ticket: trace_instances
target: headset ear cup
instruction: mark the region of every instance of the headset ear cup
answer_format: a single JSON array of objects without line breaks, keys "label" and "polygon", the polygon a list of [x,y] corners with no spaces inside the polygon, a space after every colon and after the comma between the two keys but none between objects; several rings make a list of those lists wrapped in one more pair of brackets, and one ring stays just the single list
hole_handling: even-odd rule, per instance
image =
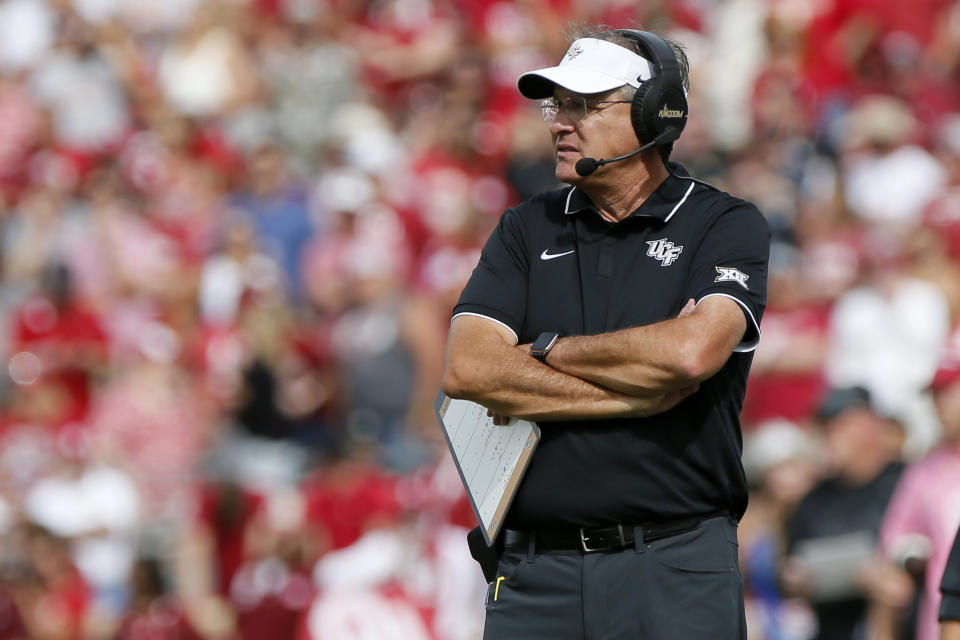
[{"label": "headset ear cup", "polygon": [[640,84],[633,98],[631,108],[631,121],[638,140],[641,144],[647,143],[657,135],[655,117],[655,109],[658,101],[656,98],[659,91],[655,89],[655,85],[659,85],[659,78],[652,78]]},{"label": "headset ear cup", "polygon": [[656,128],[661,132],[673,127],[676,131],[677,138],[686,126],[688,112],[688,102],[681,88],[670,87],[665,89],[662,93],[660,102],[656,106],[654,114],[657,123]]}]

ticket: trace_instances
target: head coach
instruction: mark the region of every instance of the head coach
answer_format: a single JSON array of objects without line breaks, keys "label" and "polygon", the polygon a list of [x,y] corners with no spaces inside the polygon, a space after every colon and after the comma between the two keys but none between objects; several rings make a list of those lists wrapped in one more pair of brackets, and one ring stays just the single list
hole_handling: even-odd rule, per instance
[{"label": "head coach", "polygon": [[444,393],[484,404],[498,420],[510,415],[538,422],[543,435],[498,538],[499,561],[487,595],[485,638],[616,639],[745,638],[742,583],[737,563],[737,522],[747,506],[747,487],[740,459],[742,444],[739,414],[765,299],[770,229],[755,206],[694,179],[668,158],[687,120],[687,63],[682,48],[646,31],[594,30],[575,39],[558,66],[525,73],[517,80],[520,93],[539,103],[555,148],[557,179],[571,186],[538,195],[503,214],[455,308],[448,343],[443,382]]}]

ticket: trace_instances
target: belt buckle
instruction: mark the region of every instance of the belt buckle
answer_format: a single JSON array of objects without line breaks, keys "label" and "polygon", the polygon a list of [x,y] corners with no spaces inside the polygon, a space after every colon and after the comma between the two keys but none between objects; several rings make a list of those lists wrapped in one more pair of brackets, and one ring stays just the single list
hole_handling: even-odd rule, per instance
[{"label": "belt buckle", "polygon": [[[588,539],[583,528],[580,528],[579,530],[582,549],[587,553],[608,550],[616,548],[614,545],[609,545],[597,547],[589,547],[587,543]],[[626,547],[627,545],[622,525],[618,523],[617,527],[619,538],[620,547]]]}]

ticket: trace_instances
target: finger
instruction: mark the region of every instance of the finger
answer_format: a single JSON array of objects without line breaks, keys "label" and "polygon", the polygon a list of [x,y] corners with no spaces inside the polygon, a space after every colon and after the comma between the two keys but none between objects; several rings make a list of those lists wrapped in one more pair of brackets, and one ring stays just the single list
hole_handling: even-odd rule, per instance
[{"label": "finger", "polygon": [[676,390],[667,394],[669,396],[675,396],[681,398],[686,398],[694,393],[699,390],[699,384],[696,384]]},{"label": "finger", "polygon": [[669,392],[663,396],[663,404],[664,410],[674,407],[682,401],[694,393],[699,389],[699,385],[694,385],[670,392]]},{"label": "finger", "polygon": [[680,318],[686,317],[692,314],[696,309],[696,304],[695,300],[691,298],[686,302],[684,306],[681,310],[677,317]]}]

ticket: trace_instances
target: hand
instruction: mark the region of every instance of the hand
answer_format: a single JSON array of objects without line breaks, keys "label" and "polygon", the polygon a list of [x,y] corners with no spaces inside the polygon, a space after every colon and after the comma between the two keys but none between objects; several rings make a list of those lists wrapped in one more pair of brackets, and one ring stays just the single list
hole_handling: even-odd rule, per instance
[{"label": "hand", "polygon": [[960,621],[946,620],[941,623],[941,640],[960,640]]},{"label": "hand", "polygon": [[813,593],[813,586],[812,577],[808,569],[799,561],[793,557],[788,557],[783,563],[781,567],[779,576],[781,585],[785,594],[795,597],[807,598]]},{"label": "hand", "polygon": [[494,425],[499,426],[510,426],[516,420],[512,417],[502,415],[494,412],[488,409],[487,414],[488,417],[492,418]]},{"label": "hand", "polygon": [[892,563],[876,557],[861,567],[857,574],[857,582],[871,600],[889,608],[902,609],[910,603],[915,587],[914,582],[907,572]]},{"label": "hand", "polygon": [[677,318],[682,318],[686,317],[690,315],[695,311],[697,307],[696,302],[692,297],[686,303],[679,313]]},{"label": "hand", "polygon": [[694,393],[699,389],[699,385],[694,385],[669,392],[660,395],[641,397],[630,397],[629,401],[633,405],[633,409],[628,415],[638,417],[646,417],[659,414],[667,411],[673,408],[683,400]]}]

